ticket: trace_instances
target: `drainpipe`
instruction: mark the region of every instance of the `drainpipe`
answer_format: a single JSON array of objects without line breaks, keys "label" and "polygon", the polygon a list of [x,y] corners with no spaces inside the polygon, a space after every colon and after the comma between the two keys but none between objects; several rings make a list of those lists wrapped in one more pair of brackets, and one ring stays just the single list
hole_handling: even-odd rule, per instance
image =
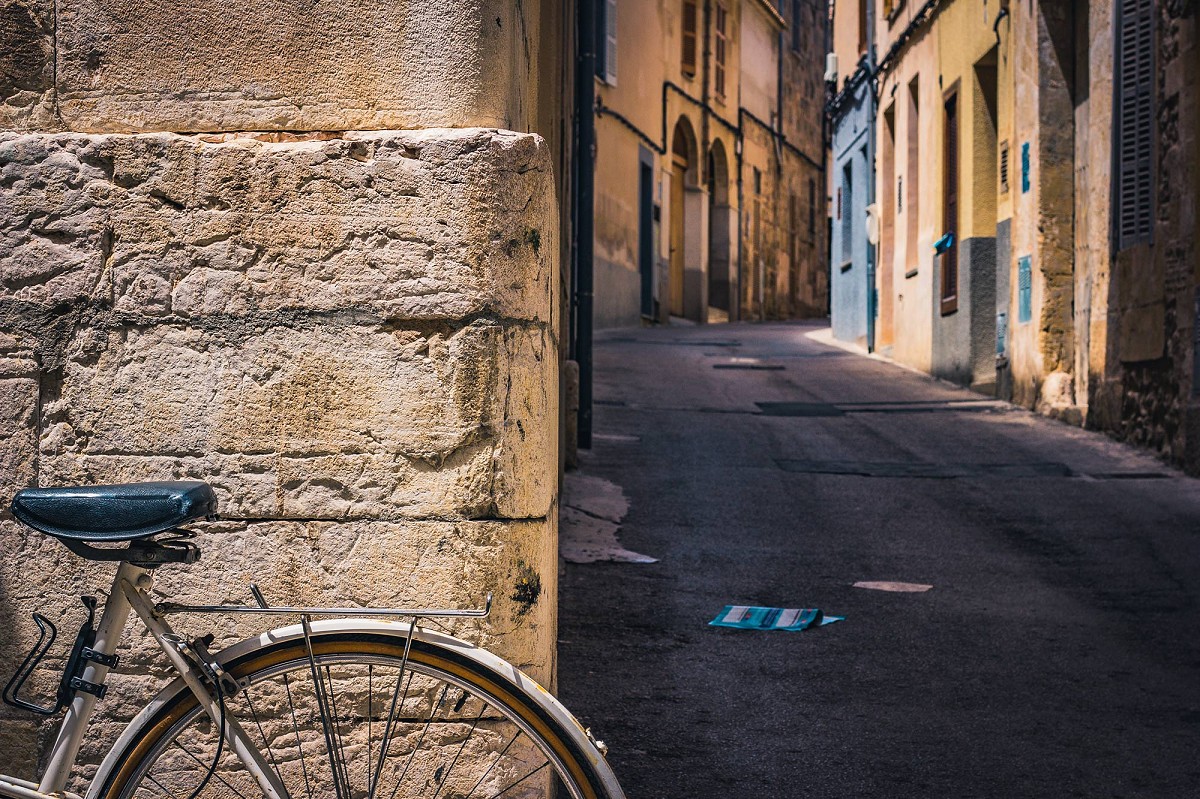
[{"label": "drainpipe", "polygon": [[[867,94],[869,120],[867,147],[867,207],[875,204],[875,167],[877,106],[874,87],[875,39],[875,12],[873,0],[866,0],[867,8],[867,26],[868,48],[866,56],[867,79],[864,86]],[[868,240],[866,251],[867,310],[867,352],[875,352],[876,279],[875,251],[877,247]]]},{"label": "drainpipe", "polygon": [[596,59],[596,27],[595,0],[576,0],[578,42],[575,93],[575,149],[577,169],[574,194],[577,223],[575,227],[575,279],[574,306],[576,321],[575,357],[579,367],[578,448],[590,449],[592,437],[593,375],[592,339],[593,325],[594,187],[595,143],[594,116]]},{"label": "drainpipe", "polygon": [[[775,143],[776,159],[775,203],[777,227],[780,209],[784,207],[782,202],[783,192],[783,166],[784,150],[783,143],[785,135],[784,128],[784,75],[784,62],[785,34],[782,29],[778,32],[777,63],[776,131]],[[785,318],[791,317],[791,301],[794,290],[790,283],[791,267],[789,262],[788,283],[788,295],[784,304],[787,310]],[[787,225],[781,226],[783,230],[788,230],[793,221],[789,219]],[[778,248],[776,248],[776,256],[778,259]],[[765,321],[765,308],[763,315]]]}]

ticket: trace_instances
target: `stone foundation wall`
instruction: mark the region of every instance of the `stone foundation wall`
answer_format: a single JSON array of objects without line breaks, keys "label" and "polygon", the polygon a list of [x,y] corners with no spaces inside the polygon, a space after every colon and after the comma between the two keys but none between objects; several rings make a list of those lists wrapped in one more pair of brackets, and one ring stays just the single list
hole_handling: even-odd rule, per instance
[{"label": "stone foundation wall", "polygon": [[[329,134],[156,134],[0,133],[0,507],[21,487],[199,477],[215,486],[224,522],[202,526],[200,564],[160,569],[157,587],[186,601],[246,601],[251,580],[274,602],[474,607],[492,590],[497,602],[491,619],[459,625],[455,632],[498,652],[546,683],[553,681],[556,578],[558,227],[550,154],[540,136],[484,129]],[[71,631],[83,615],[77,597],[109,586],[111,566],[94,567],[3,514],[0,519],[0,670],[6,679],[37,635],[29,613],[38,609]],[[98,740],[84,754],[94,764],[120,725],[165,675],[150,655],[138,622],[132,622],[111,694],[101,705]],[[32,717],[4,707],[0,712],[0,764],[23,775],[31,773],[53,730]],[[203,618],[186,631],[237,639],[255,626]],[[48,690],[70,642],[67,632],[39,681]]]}]

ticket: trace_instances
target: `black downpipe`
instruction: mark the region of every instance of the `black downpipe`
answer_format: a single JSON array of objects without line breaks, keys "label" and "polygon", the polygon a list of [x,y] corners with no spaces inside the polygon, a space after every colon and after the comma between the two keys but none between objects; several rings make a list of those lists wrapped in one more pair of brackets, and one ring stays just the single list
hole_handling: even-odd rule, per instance
[{"label": "black downpipe", "polygon": [[593,291],[595,122],[594,118],[597,32],[595,0],[577,0],[578,47],[577,52],[575,96],[576,138],[574,145],[577,167],[575,186],[575,210],[576,216],[574,257],[575,290],[574,295],[575,339],[573,348],[579,371],[578,448],[590,449],[592,438],[593,386]]}]

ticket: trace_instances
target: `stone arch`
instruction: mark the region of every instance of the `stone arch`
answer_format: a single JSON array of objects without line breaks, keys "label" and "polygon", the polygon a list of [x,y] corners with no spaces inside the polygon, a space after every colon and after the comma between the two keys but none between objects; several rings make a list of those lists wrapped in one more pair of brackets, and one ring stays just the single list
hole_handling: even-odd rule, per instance
[{"label": "stone arch", "polygon": [[736,217],[731,206],[730,195],[730,168],[725,146],[721,139],[716,139],[709,149],[707,161],[708,217],[708,306],[718,312],[709,311],[708,316],[717,319],[729,319],[732,278],[731,272],[733,244],[735,240],[734,223]]}]

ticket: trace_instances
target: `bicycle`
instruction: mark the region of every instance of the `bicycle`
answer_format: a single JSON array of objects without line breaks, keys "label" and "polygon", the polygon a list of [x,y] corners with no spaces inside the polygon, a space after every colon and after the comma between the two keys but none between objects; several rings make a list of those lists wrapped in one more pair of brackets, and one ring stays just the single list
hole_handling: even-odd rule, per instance
[{"label": "bicycle", "polygon": [[[256,585],[249,586],[255,604],[190,605],[150,601],[154,570],[166,564],[191,565],[201,556],[192,532],[180,526],[217,515],[212,488],[198,480],[74,488],[25,489],[16,494],[10,508],[17,521],[54,537],[83,558],[120,563],[97,625],[95,597],[83,597],[88,614],[71,649],[53,706],[40,706],[20,696],[25,683],[53,643],[58,631],[45,616],[33,614],[41,636],[3,691],[4,702],[45,716],[67,711],[39,782],[0,775],[0,796],[16,799],[84,799],[65,789],[96,705],[107,693],[106,676],[118,665],[117,646],[130,613],[141,619],[178,676],[133,719],[104,758],[85,792],[86,799],[232,797],[363,799],[566,796],[576,799],[625,799],[605,757],[605,749],[555,698],[515,667],[481,648],[421,626],[422,620],[487,616],[492,595],[480,609],[345,608],[270,606]],[[188,639],[175,633],[166,618],[181,613],[300,617],[298,623],[253,636],[215,653],[212,635]]]}]

